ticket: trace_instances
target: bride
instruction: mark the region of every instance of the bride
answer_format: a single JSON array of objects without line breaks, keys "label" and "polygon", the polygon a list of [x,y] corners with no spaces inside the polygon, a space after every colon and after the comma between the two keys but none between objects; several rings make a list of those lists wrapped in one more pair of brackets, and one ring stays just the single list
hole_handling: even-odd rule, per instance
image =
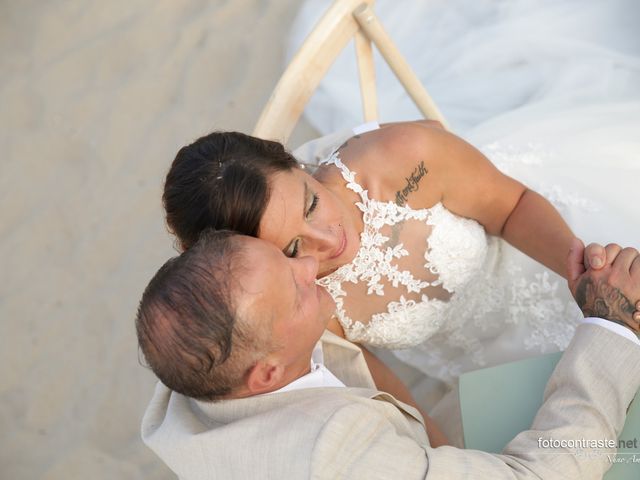
[{"label": "bride", "polygon": [[[288,255],[313,255],[321,262],[322,282],[335,297],[338,308],[334,329],[354,341],[391,348],[408,348],[396,354],[431,376],[450,382],[466,370],[564,348],[580,315],[557,273],[564,273],[563,261],[574,233],[588,241],[637,244],[639,229],[633,203],[638,181],[638,97],[633,99],[631,81],[637,65],[620,54],[617,59],[622,79],[608,76],[613,85],[626,87],[600,102],[563,101],[556,95],[506,112],[508,91],[503,80],[496,108],[485,118],[468,114],[449,115],[453,125],[475,144],[482,146],[483,154],[459,138],[428,123],[397,123],[353,138],[330,155],[312,178],[304,172],[280,145],[235,133],[213,133],[180,150],[168,175],[163,196],[169,225],[186,249],[208,227],[233,229],[272,241]],[[337,111],[328,118],[339,118],[351,102],[339,87],[332,89],[330,76],[322,107],[308,112],[318,127],[333,106]],[[470,94],[457,102],[445,95],[444,112],[471,112]],[[468,74],[466,84],[488,94],[480,79]],[[451,71],[449,80],[460,75],[460,68]],[[515,82],[510,92],[522,93]],[[380,3],[377,12],[386,20]]]},{"label": "bride", "polygon": [[[640,176],[640,48],[636,27],[640,17],[640,4],[634,0],[514,0],[507,2],[495,0],[378,0],[375,7],[378,17],[437,102],[455,132],[477,147],[502,171],[543,195],[560,213],[577,236],[588,242],[637,245],[640,240],[640,217],[637,206]],[[427,374],[449,381],[466,370],[565,348],[579,316],[560,278],[500,239],[489,237],[487,256],[480,275],[470,282],[443,318],[440,330],[416,347],[397,351],[396,355]],[[324,135],[358,123],[361,114],[354,52],[346,50],[333,66],[305,111],[307,120]],[[419,117],[419,113],[389,69],[380,60],[376,72],[381,117],[387,120],[402,120]],[[331,0],[308,0],[302,5],[292,31],[289,52],[294,52]]]}]

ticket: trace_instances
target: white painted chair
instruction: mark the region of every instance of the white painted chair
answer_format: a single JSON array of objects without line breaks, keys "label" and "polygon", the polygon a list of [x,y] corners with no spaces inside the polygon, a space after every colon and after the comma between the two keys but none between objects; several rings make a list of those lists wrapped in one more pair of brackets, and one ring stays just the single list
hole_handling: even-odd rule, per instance
[{"label": "white painted chair", "polygon": [[305,40],[278,82],[253,131],[253,136],[280,141],[286,144],[308,101],[331,65],[350,40],[355,37],[355,43],[363,108],[364,122],[378,120],[378,114],[372,44],[374,44],[424,116],[438,121],[447,129],[447,123],[432,99],[384,29],[373,11],[374,0],[335,0]]}]

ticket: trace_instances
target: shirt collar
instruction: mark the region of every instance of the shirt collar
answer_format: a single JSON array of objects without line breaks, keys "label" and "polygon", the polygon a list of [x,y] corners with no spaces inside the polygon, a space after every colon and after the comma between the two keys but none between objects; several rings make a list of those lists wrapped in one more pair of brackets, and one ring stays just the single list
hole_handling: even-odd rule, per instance
[{"label": "shirt collar", "polygon": [[292,382],[277,390],[269,393],[281,393],[294,390],[308,388],[335,387],[345,387],[344,383],[342,382],[330,372],[324,364],[324,359],[321,341],[318,341],[312,353],[310,363],[310,372],[298,378]]}]

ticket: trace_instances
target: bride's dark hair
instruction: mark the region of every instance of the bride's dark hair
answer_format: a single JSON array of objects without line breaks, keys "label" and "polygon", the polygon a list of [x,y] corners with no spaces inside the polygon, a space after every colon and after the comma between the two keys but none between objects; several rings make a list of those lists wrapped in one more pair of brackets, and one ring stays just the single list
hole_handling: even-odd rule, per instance
[{"label": "bride's dark hair", "polygon": [[176,235],[181,247],[186,250],[197,241],[201,233],[208,228],[231,230],[257,238],[260,222],[270,196],[269,176],[280,171],[289,171],[298,167],[297,161],[280,143],[256,138],[237,132],[213,132],[180,149],[166,177],[163,195],[163,203],[166,213],[166,221],[170,231]]}]

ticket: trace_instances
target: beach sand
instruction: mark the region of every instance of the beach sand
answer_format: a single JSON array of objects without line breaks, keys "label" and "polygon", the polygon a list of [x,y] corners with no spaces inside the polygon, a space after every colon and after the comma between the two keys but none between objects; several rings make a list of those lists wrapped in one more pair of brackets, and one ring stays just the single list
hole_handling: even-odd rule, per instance
[{"label": "beach sand", "polygon": [[[130,1],[109,2],[0,2],[0,117],[1,181],[0,262],[5,279],[0,288],[0,477],[8,479],[53,479],[176,478],[141,442],[138,428],[155,382],[151,372],[139,365],[133,317],[146,283],[165,260],[175,254],[172,237],[166,232],[160,200],[163,178],[178,148],[213,129],[233,129],[250,132],[283,68],[286,37],[299,4],[296,0]],[[303,121],[292,138],[292,147],[316,135]]]}]

